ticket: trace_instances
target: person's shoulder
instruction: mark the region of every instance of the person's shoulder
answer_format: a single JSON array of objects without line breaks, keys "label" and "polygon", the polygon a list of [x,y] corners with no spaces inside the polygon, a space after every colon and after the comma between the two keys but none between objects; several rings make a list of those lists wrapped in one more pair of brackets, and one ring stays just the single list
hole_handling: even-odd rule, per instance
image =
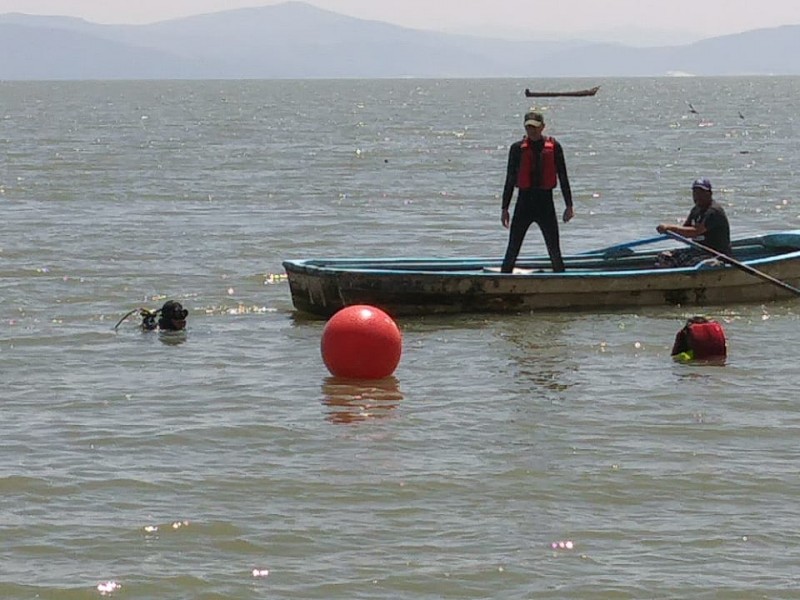
[{"label": "person's shoulder", "polygon": [[710,208],[718,212],[725,213],[725,210],[723,206],[718,200],[714,199],[711,204]]}]

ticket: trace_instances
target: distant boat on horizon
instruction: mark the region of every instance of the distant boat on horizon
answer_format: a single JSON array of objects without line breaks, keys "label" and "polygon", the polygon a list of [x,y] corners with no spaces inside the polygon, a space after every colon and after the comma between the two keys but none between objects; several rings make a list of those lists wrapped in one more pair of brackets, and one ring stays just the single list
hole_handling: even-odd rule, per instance
[{"label": "distant boat on horizon", "polygon": [[557,91],[553,92],[541,91],[532,91],[526,87],[525,91],[525,97],[575,97],[594,96],[600,88],[600,86],[596,86],[591,88],[582,90],[572,91]]}]

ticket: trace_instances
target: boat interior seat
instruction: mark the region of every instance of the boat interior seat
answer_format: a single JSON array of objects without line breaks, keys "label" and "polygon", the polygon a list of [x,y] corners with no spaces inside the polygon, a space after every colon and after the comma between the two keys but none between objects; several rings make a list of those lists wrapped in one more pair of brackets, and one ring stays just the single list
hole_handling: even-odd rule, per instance
[{"label": "boat interior seat", "polygon": [[800,230],[794,231],[763,235],[762,242],[765,247],[773,249],[787,249],[800,250]]}]

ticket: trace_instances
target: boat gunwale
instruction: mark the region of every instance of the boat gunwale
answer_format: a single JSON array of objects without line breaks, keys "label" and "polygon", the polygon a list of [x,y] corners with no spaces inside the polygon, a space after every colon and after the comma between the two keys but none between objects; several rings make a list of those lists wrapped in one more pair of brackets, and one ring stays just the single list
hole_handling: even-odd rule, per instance
[{"label": "boat gunwale", "polygon": [[[501,261],[496,257],[372,257],[368,258],[338,257],[303,259],[289,259],[282,262],[285,270],[301,270],[307,273],[338,274],[350,272],[388,276],[392,275],[482,277],[532,277],[543,278],[589,276],[623,276],[665,274],[686,274],[726,268],[731,265],[714,266],[703,263],[685,267],[666,268],[660,267],[636,268],[635,262],[654,261],[659,252],[669,248],[657,248],[621,256],[609,255],[609,251],[627,248],[626,243],[563,257],[568,270],[560,274],[545,270],[521,273],[500,273],[487,271],[486,267],[498,267]],[[740,252],[760,248],[772,254],[750,258],[740,258],[741,263],[752,267],[765,266],[796,259],[800,253],[800,229],[746,236],[732,240],[732,248]],[[517,267],[547,268],[550,263],[548,256],[521,256],[517,261]],[[666,241],[665,237],[629,242],[633,245],[645,243],[654,244]],[[598,261],[598,269],[577,266],[591,261]],[[793,238],[797,238],[796,246],[787,243]],[[626,263],[631,264],[635,268],[625,268]],[[409,266],[404,268],[391,268],[392,263],[398,267]]]},{"label": "boat gunwale", "polygon": [[[484,267],[499,266],[498,259],[462,259],[450,269],[399,269],[370,267],[368,263],[356,267],[352,262],[337,266],[333,261],[346,261],[350,259],[305,259],[284,261],[283,265],[286,270],[302,271],[307,274],[330,275],[351,273],[356,274],[372,274],[387,277],[397,276],[434,277],[446,278],[457,277],[478,277],[482,278],[503,277],[516,277],[550,279],[557,278],[598,277],[634,277],[660,275],[665,276],[675,274],[694,274],[700,272],[710,272],[734,268],[728,264],[710,265],[704,263],[683,267],[663,268],[659,267],[622,269],[600,269],[576,268],[560,273],[550,271],[517,273],[501,273],[484,270]],[[766,266],[800,259],[800,249],[787,252],[781,252],[773,255],[741,261],[745,265],[753,267]],[[429,259],[431,266],[446,265],[438,259]],[[475,266],[471,268],[457,268],[457,264],[463,264],[468,261]],[[425,262],[425,259],[408,258],[405,262]],[[365,259],[373,263],[386,261],[386,259]],[[532,260],[520,260],[517,264],[524,264]]]}]

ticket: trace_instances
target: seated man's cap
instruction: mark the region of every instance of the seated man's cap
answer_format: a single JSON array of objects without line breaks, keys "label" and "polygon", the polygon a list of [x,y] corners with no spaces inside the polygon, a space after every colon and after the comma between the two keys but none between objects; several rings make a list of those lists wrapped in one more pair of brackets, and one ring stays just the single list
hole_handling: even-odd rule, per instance
[{"label": "seated man's cap", "polygon": [[712,190],[712,186],[710,180],[707,178],[699,178],[694,181],[692,185],[692,189],[702,189],[711,192]]}]

